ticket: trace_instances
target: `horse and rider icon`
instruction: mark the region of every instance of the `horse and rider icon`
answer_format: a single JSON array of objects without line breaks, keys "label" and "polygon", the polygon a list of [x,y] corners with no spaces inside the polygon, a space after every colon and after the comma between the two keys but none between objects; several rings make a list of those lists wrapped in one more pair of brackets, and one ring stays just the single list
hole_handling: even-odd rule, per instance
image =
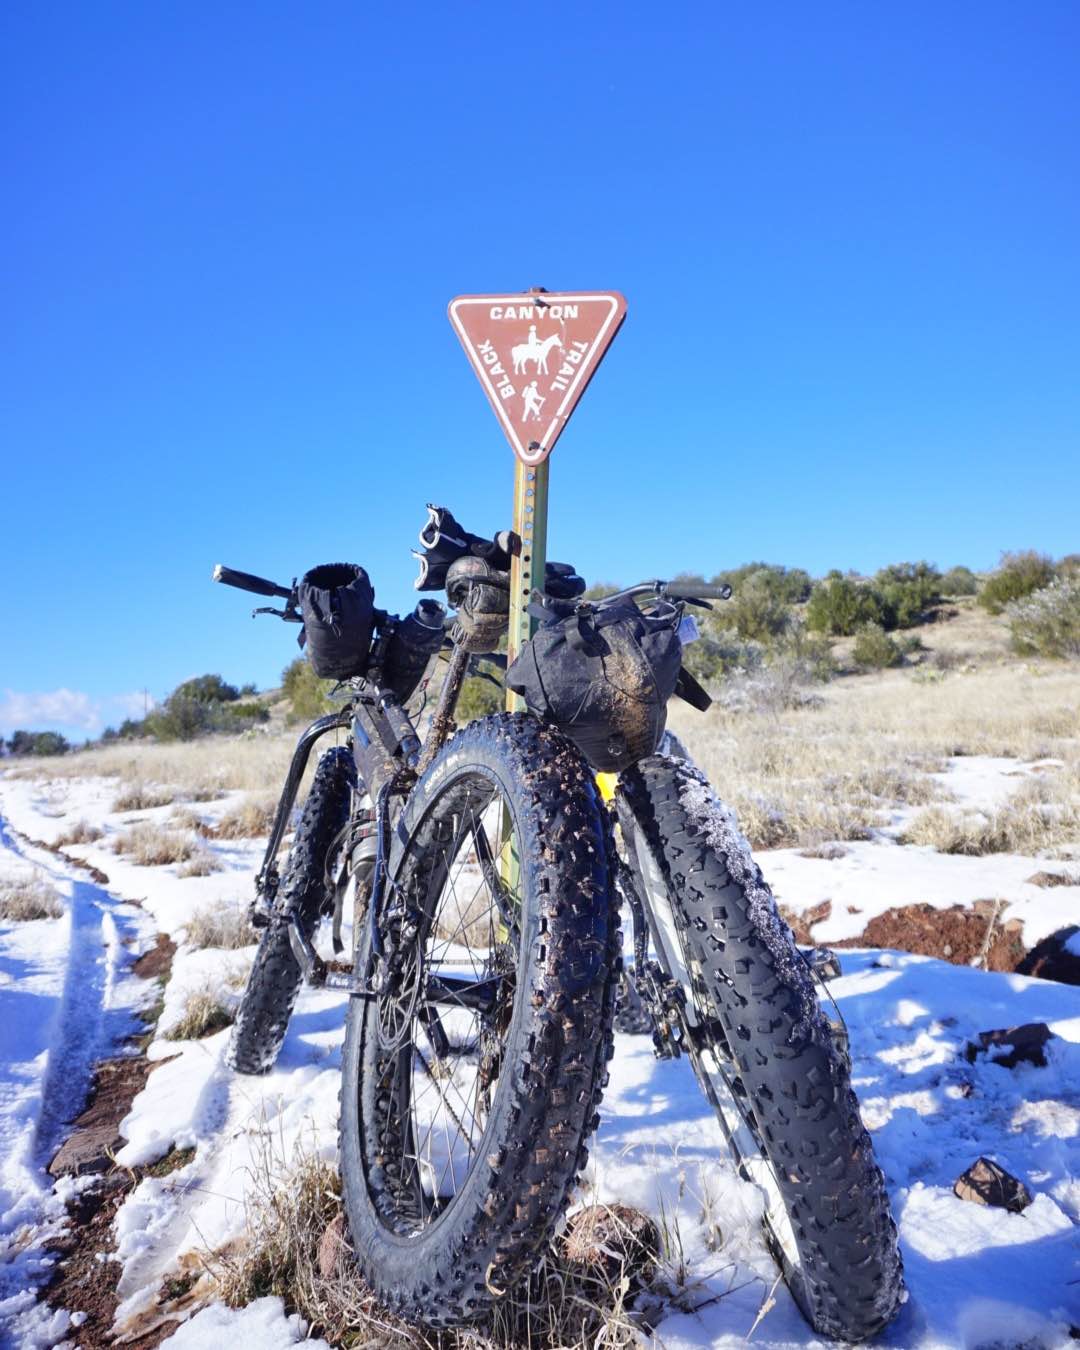
[{"label": "horse and rider icon", "polygon": [[524,374],[527,362],[534,361],[537,375],[548,373],[547,361],[549,352],[555,347],[562,348],[563,344],[559,334],[554,334],[542,340],[538,338],[535,324],[530,324],[528,337],[524,342],[513,346],[511,352],[514,374]]}]

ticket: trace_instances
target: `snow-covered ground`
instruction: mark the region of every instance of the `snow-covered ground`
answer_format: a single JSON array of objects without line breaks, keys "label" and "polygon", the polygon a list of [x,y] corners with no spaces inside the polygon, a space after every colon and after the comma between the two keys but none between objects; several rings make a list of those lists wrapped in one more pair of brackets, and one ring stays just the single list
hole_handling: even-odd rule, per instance
[{"label": "snow-covered ground", "polygon": [[[141,867],[112,853],[109,838],[133,818],[165,820],[172,808],[113,814],[111,780],[1,780],[0,813],[21,833],[48,842],[79,818],[106,830],[103,840],[69,849],[109,873],[108,889],[92,886],[53,857],[4,836],[5,867],[41,869],[53,877],[70,909],[65,919],[0,926],[0,1136],[5,1194],[0,1226],[8,1263],[0,1310],[15,1335],[31,1296],[19,1293],[39,1272],[41,1239],[62,1219],[67,1184],[54,1189],[42,1169],[65,1109],[57,1096],[118,1033],[138,994],[123,967],[161,928],[180,944],[151,1059],[171,1059],[152,1073],[122,1127],[121,1164],[147,1164],[177,1147],[195,1148],[191,1162],[167,1176],[145,1178],[126,1198],[116,1221],[122,1326],[145,1326],[163,1277],[180,1268],[186,1254],[219,1247],[244,1229],[246,1191],[268,1156],[286,1164],[295,1147],[335,1158],[343,998],[302,991],[277,1067],[263,1079],[235,1078],[222,1065],[227,1032],[189,1043],[163,1039],[180,1014],[186,991],[241,968],[251,952],[195,951],[183,945],[185,920],[201,905],[247,898],[259,845],[209,842],[225,869],[205,877],[180,878],[175,866]],[[910,955],[845,950],[842,976],[829,986],[850,1028],[855,1087],[890,1188],[904,1253],[911,1298],[880,1344],[899,1347],[1064,1346],[1080,1314],[1080,989],[1017,976],[989,974]],[[820,1345],[801,1319],[756,1231],[757,1195],[727,1163],[716,1124],[685,1062],[656,1062],[648,1038],[620,1036],[587,1178],[587,1199],[622,1200],[663,1218],[685,1257],[685,1277],[655,1335],[668,1350],[743,1345],[770,1294],[775,1301],[752,1332],[754,1345]],[[814,931],[823,942],[858,933],[872,915],[895,905],[1006,898],[1028,945],[1080,915],[1080,887],[1043,890],[1024,883],[1046,860],[1007,857],[953,858],[895,842],[906,817],[899,809],[890,828],[831,862],[782,849],[761,856],[766,875],[792,909],[832,898],[832,918]],[[257,1350],[294,1344],[304,1333],[275,1300],[262,1300],[237,1314],[215,1306],[198,1313],[173,1340],[187,1350],[241,1339]],[[1046,1067],[1004,1068],[983,1056],[968,1064],[963,1047],[982,1030],[1044,1020],[1054,1034]],[[954,1197],[951,1184],[981,1153],[994,1157],[1028,1185],[1035,1202],[1019,1216]],[[966,759],[953,764],[944,779],[958,802],[991,807],[1016,784],[1017,762]],[[74,1045],[70,1000],[92,1009],[97,1030]],[[193,808],[209,820],[229,805],[219,801]],[[39,1312],[40,1344],[48,1343],[45,1312]],[[53,1341],[66,1331],[62,1315],[53,1323]]]}]

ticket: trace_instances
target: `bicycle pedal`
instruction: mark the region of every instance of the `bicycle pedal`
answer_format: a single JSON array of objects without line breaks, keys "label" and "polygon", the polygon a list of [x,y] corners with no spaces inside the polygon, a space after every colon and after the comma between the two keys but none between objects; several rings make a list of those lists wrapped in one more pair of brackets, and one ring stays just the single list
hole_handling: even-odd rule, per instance
[{"label": "bicycle pedal", "polygon": [[839,978],[842,973],[841,963],[835,952],[825,947],[815,947],[799,949],[814,975],[823,982],[834,979]]}]

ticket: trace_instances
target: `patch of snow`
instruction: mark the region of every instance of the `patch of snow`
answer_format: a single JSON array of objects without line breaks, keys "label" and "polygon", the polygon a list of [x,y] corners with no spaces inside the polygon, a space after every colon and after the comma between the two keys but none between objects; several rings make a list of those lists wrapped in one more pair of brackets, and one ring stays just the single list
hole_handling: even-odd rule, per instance
[{"label": "patch of snow", "polygon": [[245,1344],[260,1350],[286,1350],[301,1341],[312,1350],[330,1350],[324,1339],[306,1339],[306,1324],[297,1314],[286,1316],[281,1298],[268,1296],[257,1300],[237,1311],[218,1303],[209,1305],[184,1324],[170,1339],[170,1344],[177,1350],[219,1350],[225,1344]]}]

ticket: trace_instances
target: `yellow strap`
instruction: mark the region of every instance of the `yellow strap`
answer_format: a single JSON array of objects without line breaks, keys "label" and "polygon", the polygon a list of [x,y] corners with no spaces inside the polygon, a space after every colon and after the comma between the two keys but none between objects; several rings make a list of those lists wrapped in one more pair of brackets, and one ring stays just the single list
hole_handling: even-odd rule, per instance
[{"label": "yellow strap", "polygon": [[596,780],[602,799],[606,802],[610,801],[614,797],[618,781],[618,775],[613,773],[604,773],[600,772],[596,774]]}]

